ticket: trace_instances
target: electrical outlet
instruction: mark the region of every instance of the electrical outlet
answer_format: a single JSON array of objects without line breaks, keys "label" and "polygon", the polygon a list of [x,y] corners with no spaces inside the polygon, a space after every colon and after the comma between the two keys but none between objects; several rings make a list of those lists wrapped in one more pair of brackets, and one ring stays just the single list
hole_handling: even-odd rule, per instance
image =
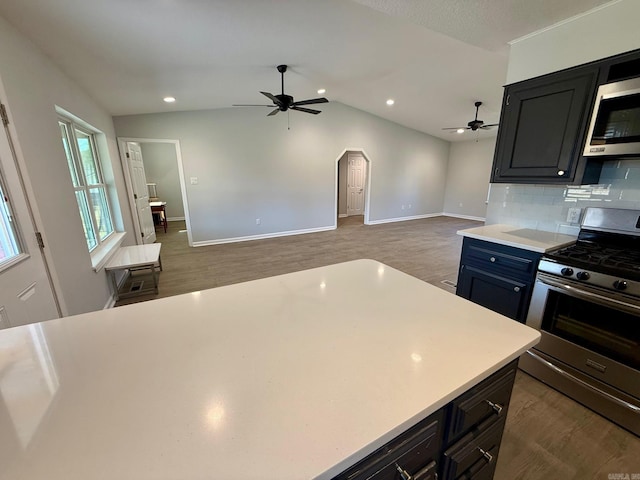
[{"label": "electrical outlet", "polygon": [[581,208],[569,208],[568,210],[567,217],[566,221],[569,223],[575,224],[580,222],[580,218],[582,210]]},{"label": "electrical outlet", "polygon": [[261,220],[260,218],[256,218],[256,225],[260,225],[261,224]]},{"label": "electrical outlet", "polygon": [[408,204],[408,209],[411,209],[412,207],[412,205],[410,204]]},{"label": "electrical outlet", "polygon": [[193,185],[197,185],[198,183],[198,177],[190,177],[190,184]]},{"label": "electrical outlet", "polygon": [[401,209],[404,210],[405,210],[405,205],[401,205]]}]

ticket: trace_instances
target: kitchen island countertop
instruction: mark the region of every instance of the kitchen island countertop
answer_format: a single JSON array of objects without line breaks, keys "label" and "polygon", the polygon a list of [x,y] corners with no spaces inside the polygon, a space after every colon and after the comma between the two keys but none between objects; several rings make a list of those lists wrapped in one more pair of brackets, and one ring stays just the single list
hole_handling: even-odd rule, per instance
[{"label": "kitchen island countertop", "polygon": [[359,260],[335,265],[4,330],[0,334],[0,443],[3,447],[0,479],[94,480],[201,479],[330,479],[505,365],[539,341],[539,332],[373,260]]},{"label": "kitchen island countertop", "polygon": [[456,234],[468,237],[523,249],[540,253],[546,253],[552,250],[573,244],[578,240],[576,236],[558,233],[519,227],[510,225],[500,224],[492,224],[458,231]]}]

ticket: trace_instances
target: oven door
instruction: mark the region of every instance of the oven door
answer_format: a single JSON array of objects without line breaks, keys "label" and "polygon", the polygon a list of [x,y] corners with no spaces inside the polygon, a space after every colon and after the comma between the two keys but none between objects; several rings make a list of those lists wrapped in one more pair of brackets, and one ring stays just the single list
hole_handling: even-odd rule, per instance
[{"label": "oven door", "polygon": [[600,381],[640,398],[640,306],[634,299],[621,295],[611,298],[608,291],[538,272],[526,324],[541,331],[542,338],[536,349]]}]

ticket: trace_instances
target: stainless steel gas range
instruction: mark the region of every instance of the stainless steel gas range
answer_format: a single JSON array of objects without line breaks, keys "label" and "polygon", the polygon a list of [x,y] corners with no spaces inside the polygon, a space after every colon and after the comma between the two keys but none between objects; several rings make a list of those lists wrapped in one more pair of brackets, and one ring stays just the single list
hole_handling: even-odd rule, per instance
[{"label": "stainless steel gas range", "polygon": [[636,434],[640,436],[640,211],[623,209],[587,208],[576,244],[544,254],[540,262],[526,324],[541,331],[542,338],[540,343],[521,357],[520,368]]}]

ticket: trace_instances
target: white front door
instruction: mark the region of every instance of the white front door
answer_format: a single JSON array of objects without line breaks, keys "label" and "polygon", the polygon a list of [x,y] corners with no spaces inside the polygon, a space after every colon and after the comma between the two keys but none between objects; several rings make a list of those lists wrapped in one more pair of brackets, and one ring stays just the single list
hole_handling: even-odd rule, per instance
[{"label": "white front door", "polygon": [[[24,182],[11,146],[8,127],[0,127],[0,314],[0,328],[12,327],[56,318],[60,316],[44,257],[37,240],[35,225]],[[4,93],[0,85],[0,93],[4,98]]]},{"label": "white front door", "polygon": [[354,154],[348,153],[347,191],[347,216],[364,215],[364,193],[366,174],[366,161],[363,155],[359,154]]},{"label": "white front door", "polygon": [[139,143],[135,142],[126,142],[126,155],[130,174],[135,205],[140,233],[139,232],[143,244],[154,243],[156,239],[155,228],[150,206],[145,172],[141,148]]}]

